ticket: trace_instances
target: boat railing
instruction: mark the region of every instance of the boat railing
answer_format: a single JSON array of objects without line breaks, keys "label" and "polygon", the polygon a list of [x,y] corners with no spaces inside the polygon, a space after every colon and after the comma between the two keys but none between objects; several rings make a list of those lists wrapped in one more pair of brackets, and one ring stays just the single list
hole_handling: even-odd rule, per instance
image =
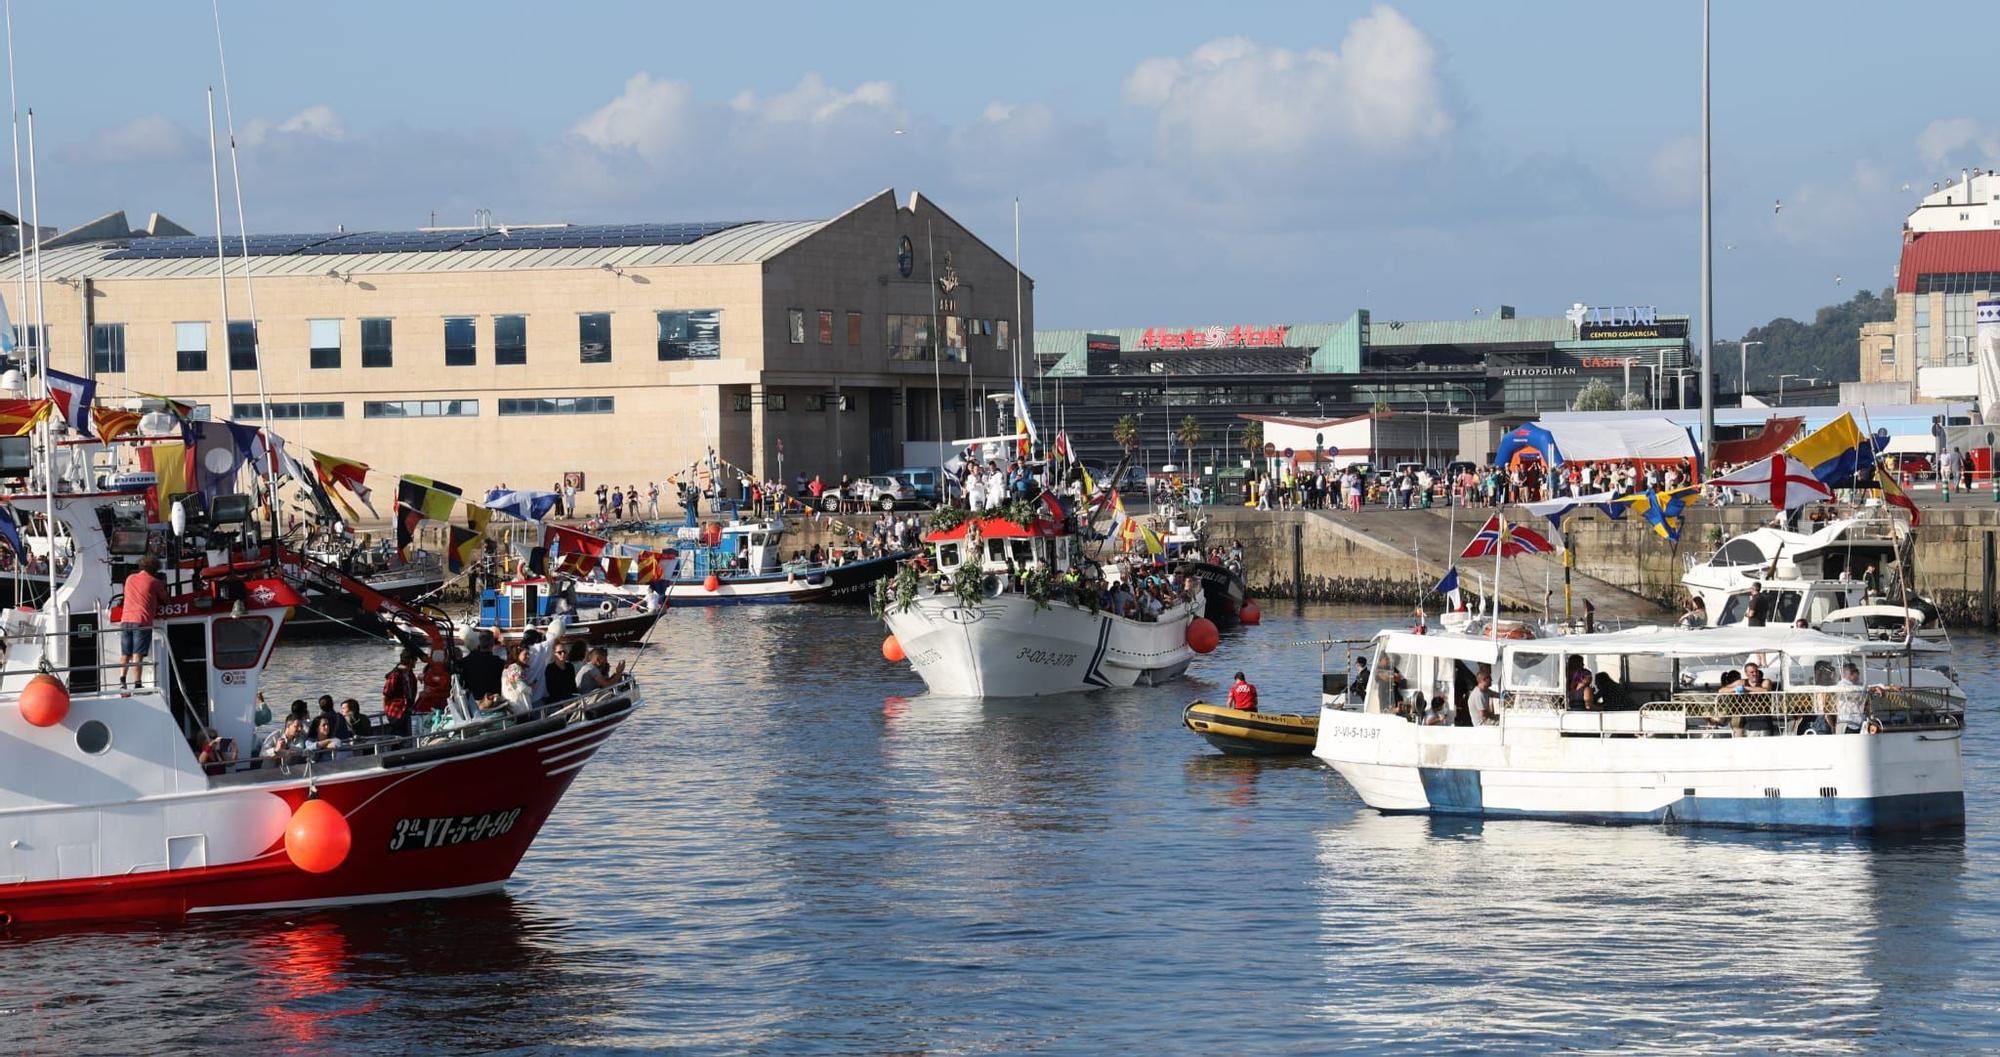
[{"label": "boat railing", "polygon": [[[374,759],[409,751],[456,744],[489,737],[519,726],[551,719],[562,719],[566,723],[594,717],[602,706],[633,695],[636,685],[635,677],[629,673],[611,685],[552,704],[546,704],[518,714],[510,712],[489,713],[455,721],[444,720],[436,727],[406,735],[370,736],[346,740],[337,748],[289,751],[271,757],[260,754],[231,762],[205,764],[211,776],[227,778],[268,778],[272,771],[286,776],[305,773],[307,769]],[[456,705],[432,714],[438,717],[457,716]],[[387,722],[380,715],[369,717],[378,726]],[[412,723],[417,722],[418,713],[411,713]]]},{"label": "boat railing", "polygon": [[[1669,700],[1643,705],[1642,711],[1654,718],[1684,717],[1688,730],[1723,727],[1733,730],[1762,729],[1774,733],[1798,733],[1822,718],[1829,725],[1839,721],[1843,711],[1879,730],[1903,730],[1957,728],[1962,722],[1962,708],[1950,695],[1939,689],[1884,686],[1840,689],[1817,686],[1811,689],[1737,693],[1725,692],[1679,692]],[[1843,697],[1857,696],[1842,709]]]}]

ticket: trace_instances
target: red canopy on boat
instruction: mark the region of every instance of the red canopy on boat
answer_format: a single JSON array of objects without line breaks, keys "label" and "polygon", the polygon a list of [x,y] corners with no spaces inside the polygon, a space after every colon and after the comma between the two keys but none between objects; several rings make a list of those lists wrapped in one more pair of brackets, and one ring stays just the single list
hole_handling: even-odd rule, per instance
[{"label": "red canopy on boat", "polygon": [[947,530],[925,534],[924,541],[932,543],[963,540],[969,529],[976,524],[980,538],[1051,538],[1061,535],[1060,526],[1052,520],[1037,519],[1025,525],[1002,518],[987,518],[983,519],[969,519]]}]

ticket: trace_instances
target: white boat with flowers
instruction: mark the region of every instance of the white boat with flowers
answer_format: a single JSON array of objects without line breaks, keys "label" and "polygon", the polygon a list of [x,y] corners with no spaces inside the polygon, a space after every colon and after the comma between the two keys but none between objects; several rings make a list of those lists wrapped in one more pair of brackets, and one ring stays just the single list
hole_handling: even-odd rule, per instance
[{"label": "white boat with flowers", "polygon": [[[1600,634],[1536,636],[1533,629],[1509,623],[1505,637],[1475,623],[1458,633],[1381,632],[1373,641],[1367,690],[1354,701],[1344,694],[1322,708],[1315,754],[1333,766],[1370,806],[1383,811],[1614,823],[1674,823],[1828,831],[1867,831],[1959,826],[1965,821],[1961,740],[1966,700],[1946,674],[1875,653],[1854,638],[1789,627],[1641,628]],[[1492,678],[1492,717],[1471,708],[1453,725],[1483,671]],[[1743,681],[1754,665],[1763,680]]]},{"label": "white boat with flowers", "polygon": [[[877,606],[893,635],[883,648],[891,660],[906,658],[933,693],[954,696],[1019,697],[1162,683],[1180,676],[1195,657],[1189,629],[1205,606],[1200,582],[1190,576],[1176,582],[1163,567],[1097,563],[1084,557],[1081,538],[1050,511],[1047,516],[983,517],[973,514],[924,536],[927,554],[905,562],[877,593]],[[1198,645],[1214,648],[1213,625],[1194,636]]]},{"label": "white boat with flowers", "polygon": [[[0,926],[25,928],[117,919],[172,919],[203,912],[351,904],[487,892],[504,884],[572,780],[639,701],[633,680],[550,707],[445,725],[411,737],[360,738],[329,747],[302,745],[259,756],[253,717],[260,680],[287,613],[307,589],[343,593],[422,632],[419,707],[445,716],[455,650],[449,625],[279,543],[255,543],[255,534],[219,516],[198,535],[176,537],[145,521],[137,495],[121,492],[0,495],[0,506],[49,511],[77,557],[46,608],[0,613]],[[142,554],[163,552],[166,590],[140,690],[120,690],[107,675],[119,667],[122,578]],[[216,508],[247,512],[248,500],[236,497]],[[199,569],[177,559],[184,554],[205,555]],[[373,685],[351,693],[372,700]]]}]

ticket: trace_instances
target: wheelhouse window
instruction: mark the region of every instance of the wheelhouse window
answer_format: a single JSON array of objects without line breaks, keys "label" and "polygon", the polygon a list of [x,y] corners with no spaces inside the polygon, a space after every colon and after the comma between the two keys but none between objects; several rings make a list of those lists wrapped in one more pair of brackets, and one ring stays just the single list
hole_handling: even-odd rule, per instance
[{"label": "wheelhouse window", "polygon": [[610,313],[581,313],[579,317],[579,358],[581,363],[608,363],[612,361],[611,318]]},{"label": "wheelhouse window", "polygon": [[341,319],[311,319],[309,323],[309,368],[314,369],[338,369],[341,365]]},{"label": "wheelhouse window", "polygon": [[121,323],[93,324],[92,329],[92,369],[94,374],[123,373],[126,369],[125,325]]},{"label": "wheelhouse window", "polygon": [[524,365],[527,361],[525,315],[500,315],[494,317],[494,362],[499,365]]},{"label": "wheelhouse window", "polygon": [[393,320],[385,318],[361,320],[362,364],[363,368],[393,368]]},{"label": "wheelhouse window", "polygon": [[469,316],[444,318],[444,358],[446,366],[475,366],[477,361],[476,348],[476,318]]},{"label": "wheelhouse window", "polygon": [[223,618],[216,620],[212,626],[213,655],[212,662],[215,668],[225,670],[247,669],[255,666],[262,655],[274,623],[270,618],[261,616],[247,616],[239,618]]},{"label": "wheelhouse window", "polygon": [[232,320],[227,323],[227,338],[230,370],[235,371],[253,371],[257,369],[256,353],[258,344],[257,328],[254,321]]},{"label": "wheelhouse window", "polygon": [[207,324],[200,322],[175,323],[176,361],[176,370],[182,372],[199,372],[207,370]]}]

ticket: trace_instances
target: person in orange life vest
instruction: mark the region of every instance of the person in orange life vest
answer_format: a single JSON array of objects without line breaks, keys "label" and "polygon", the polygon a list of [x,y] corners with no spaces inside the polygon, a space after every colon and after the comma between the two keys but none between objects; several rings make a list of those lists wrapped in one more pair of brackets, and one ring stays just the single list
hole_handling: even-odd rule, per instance
[{"label": "person in orange life vest", "polygon": [[1228,702],[1232,709],[1251,712],[1257,711],[1258,696],[1255,686],[1247,681],[1243,672],[1238,671],[1234,676],[1235,681],[1229,693]]}]

